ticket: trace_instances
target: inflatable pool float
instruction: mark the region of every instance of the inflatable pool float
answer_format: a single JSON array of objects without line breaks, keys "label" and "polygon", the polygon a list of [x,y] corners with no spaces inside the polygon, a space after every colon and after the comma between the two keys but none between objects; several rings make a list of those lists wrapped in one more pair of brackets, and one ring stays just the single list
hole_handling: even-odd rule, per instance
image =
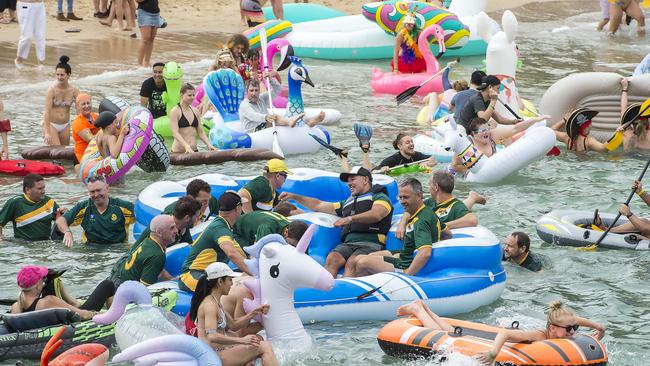
[{"label": "inflatable pool float", "polygon": [[[134,235],[137,239],[140,233],[147,227],[150,221],[164,210],[164,208],[186,194],[186,187],[193,179],[201,179],[207,182],[211,187],[211,195],[218,199],[225,190],[238,190],[256,176],[236,177],[215,173],[211,174],[205,174],[179,181],[161,181],[155,182],[146,187],[139,193],[134,205],[134,210],[136,221],[134,228]],[[336,202],[346,199],[351,195],[346,183],[340,181],[338,173],[309,168],[290,168],[294,174],[288,175],[283,187],[277,193],[286,191],[315,198],[326,201]],[[398,205],[397,198],[397,183],[393,178],[380,174],[373,174],[373,183],[382,185],[386,187],[395,206]],[[191,232],[198,234],[195,230]]]},{"label": "inflatable pool float", "polygon": [[[425,328],[417,318],[402,318],[390,322],[381,329],[377,337],[380,348],[387,354],[391,356],[410,359],[421,357],[434,358],[443,357],[447,358],[448,352],[458,353],[471,357],[490,351],[497,333],[503,329],[482,324],[452,319],[443,319],[455,328],[454,332],[447,332],[437,329]],[[572,339],[550,339],[542,341],[519,343],[507,342],[496,357],[496,364],[517,366],[532,365],[561,366],[574,365],[578,366],[591,365],[606,365],[608,361],[608,356],[604,345],[590,335],[576,334]],[[515,321],[512,326],[518,327],[519,323]]]},{"label": "inflatable pool float", "polygon": [[[548,243],[566,246],[583,247],[593,245],[604,232],[599,230],[593,230],[591,226],[594,218],[594,211],[566,210],[554,210],[542,216],[537,222],[536,229],[538,234],[541,239]],[[609,232],[605,238],[600,242],[599,247],[612,249],[623,249],[642,250],[646,251],[650,249],[650,240],[644,239],[639,235],[635,234],[621,234]],[[600,213],[601,220],[603,225],[609,226],[617,215],[606,213]],[[622,215],[617,222],[617,226],[624,224],[630,221]]]},{"label": "inflatable pool float", "polygon": [[60,337],[63,342],[53,355],[58,355],[71,348],[90,342],[96,343],[111,347],[115,340],[113,326],[100,326],[90,321],[79,321],[79,317],[72,311],[62,308],[52,308],[54,309],[37,310],[32,312],[19,314],[1,314],[3,322],[0,326],[0,361],[12,359],[19,360],[29,359],[34,360],[39,360],[43,351],[51,337],[64,325],[65,329]]},{"label": "inflatable pool float", "polygon": [[48,342],[40,358],[41,365],[54,366],[80,366],[84,365],[93,366],[103,366],[108,361],[109,355],[109,350],[105,345],[97,343],[88,343],[76,346],[67,350],[54,359],[50,361],[50,359],[59,349],[63,342],[59,342],[60,338],[65,332],[68,327],[62,326]]},{"label": "inflatable pool float", "polygon": [[80,164],[79,175],[85,184],[90,176],[97,175],[104,176],[109,184],[118,181],[140,158],[149,144],[151,136],[153,132],[153,119],[151,114],[148,109],[140,106],[132,106],[124,110],[118,114],[118,130],[124,128],[127,123],[130,128],[128,135],[125,136],[122,148],[119,154],[116,158],[109,156],[102,158],[98,150],[96,138],[92,138],[83,156]]},{"label": "inflatable pool float", "polygon": [[[473,227],[452,230],[453,237],[434,244],[431,258],[425,267],[414,277],[399,273],[381,273],[366,277],[336,279],[333,290],[327,292],[311,289],[297,289],[294,295],[295,307],[303,323],[325,321],[387,320],[394,319],[396,309],[400,306],[421,298],[436,313],[447,316],[468,312],[497,300],[504,290],[506,275],[501,263],[501,248],[498,239],[487,228]],[[332,225],[339,217],[320,213],[305,213],[290,218],[318,226],[309,248],[309,255],[323,266],[326,256],[340,241],[341,230]],[[172,311],[183,316],[188,312],[191,295],[178,290],[177,282],[162,282],[149,287],[157,290],[168,288],[178,292],[178,299]],[[387,239],[386,250],[400,250],[401,242],[394,238],[394,227]],[[362,299],[357,297],[377,287],[381,289]],[[176,255],[188,255],[182,251],[175,251]],[[178,258],[168,261],[183,264]]]},{"label": "inflatable pool float", "polygon": [[55,146],[40,146],[38,147],[30,148],[22,150],[21,155],[24,159],[31,160],[45,160],[64,161],[71,162],[75,164],[78,163],[73,147]]},{"label": "inflatable pool float", "polygon": [[459,156],[468,170],[467,175],[463,178],[470,182],[485,183],[495,183],[544,156],[555,144],[555,134],[550,128],[546,127],[544,121],[539,122],[527,129],[525,134],[508,146],[488,158],[476,149],[465,133],[460,132],[453,118],[450,114],[447,118],[450,122],[434,128],[433,131],[444,137],[444,148],[453,152]]},{"label": "inflatable pool float", "polygon": [[182,69],[178,63],[172,61],[166,63],[163,70],[163,78],[165,85],[166,91],[163,92],[162,99],[165,104],[166,114],[154,119],[154,131],[158,134],[164,137],[171,137],[172,135],[169,123],[169,114],[174,107],[180,102],[180,90],[182,83],[182,78],[184,74]]},{"label": "inflatable pool float", "polygon": [[[384,73],[381,69],[373,66],[371,85],[374,92],[381,94],[399,94],[411,87],[420,85],[432,76],[440,71],[440,65],[428,46],[429,42],[429,36],[433,36],[439,41],[441,53],[445,51],[443,30],[438,24],[432,24],[423,30],[418,37],[418,49],[424,58],[426,65],[426,71],[421,73],[396,73],[388,72]],[[433,92],[443,92],[451,87],[448,77],[451,68],[445,68],[447,69],[435,78],[419,88],[416,94],[421,95],[426,95]]]},{"label": "inflatable pool float", "polygon": [[173,335],[164,335],[153,339],[149,339],[123,350],[112,359],[113,362],[121,364],[127,362],[132,362],[138,365],[158,365],[181,366],[221,366],[221,362],[216,352],[206,343],[196,337],[183,334],[175,334]]},{"label": "inflatable pool float", "polygon": [[243,32],[243,35],[247,37],[249,41],[249,50],[255,50],[261,47],[259,34],[261,28],[266,30],[267,41],[270,41],[284,36],[288,33],[292,31],[292,22],[285,20],[279,20],[275,19],[273,20],[269,20],[252,28],[248,29]]},{"label": "inflatable pool float", "polygon": [[[246,133],[238,119],[238,111],[243,95],[238,92],[243,89],[241,77],[231,70],[222,69],[210,73],[204,82],[206,93],[219,112],[220,119],[213,118],[214,124],[209,133],[209,139],[214,146],[220,149],[249,148],[258,148],[271,150],[273,141],[273,129],[269,128],[251,133]],[[276,127],[279,142],[283,152],[288,155],[294,154],[311,153],[318,151],[322,146],[309,135],[315,135],[329,143],[330,139],[329,134],[325,128],[321,126],[310,127],[306,126],[299,126],[302,121],[298,121],[297,126],[292,128],[285,126]],[[322,109],[305,110],[302,101],[301,88],[303,81],[313,85],[309,78],[307,69],[303,66],[299,59],[289,56],[292,61],[292,65],[288,73],[289,96],[288,105],[286,110],[277,109],[273,112],[289,117],[305,112],[307,118],[314,118]],[[333,110],[323,110],[325,114],[325,123],[340,120],[340,112]]]},{"label": "inflatable pool float", "polygon": [[[585,107],[599,112],[593,120],[590,135],[602,141],[607,141],[612,135],[620,124],[621,118],[621,108],[620,103],[621,95],[620,74],[605,72],[588,72],[584,73],[574,73],[557,81],[545,91],[540,103],[540,113],[550,115],[549,126],[559,121],[570,108],[576,108]],[[629,77],[628,104],[643,102],[650,97],[650,73],[645,75]]]},{"label": "inflatable pool float", "polygon": [[[339,17],[347,15],[344,12],[318,4],[304,3],[300,4],[284,4],[283,9],[284,19],[294,24],[299,23],[317,20],[327,19]],[[263,10],[266,20],[271,20],[276,19],[271,7],[264,7]]]},{"label": "inflatable pool float", "polygon": [[[289,67],[291,63],[289,56],[294,56],[293,48],[287,39],[279,38],[268,42],[266,50],[268,63],[268,70],[273,70],[273,59],[276,54],[280,54],[280,60],[278,68],[275,70],[281,71]],[[288,102],[287,99],[287,95],[288,91],[286,87],[282,87],[279,94],[273,99],[273,106],[280,108],[286,108]],[[263,75],[265,70],[264,58],[260,56],[260,61],[259,63],[261,76]],[[277,81],[281,83],[281,79],[278,75]]]},{"label": "inflatable pool float", "polygon": [[219,164],[232,161],[247,162],[265,160],[276,158],[280,159],[281,157],[269,150],[261,149],[232,149],[228,150],[222,150],[202,151],[191,153],[173,153],[170,155],[171,165],[190,166],[209,164]]},{"label": "inflatable pool float", "polygon": [[[154,131],[153,131],[148,145],[141,157],[136,164],[139,168],[148,173],[155,172],[164,172],[168,169],[170,162],[169,152],[164,144],[163,138]],[[106,110],[113,112],[117,115],[123,110],[129,107],[130,104],[121,98],[114,96],[107,96],[100,102],[99,109],[99,113]]]},{"label": "inflatable pool float", "polygon": [[30,160],[0,160],[0,174],[19,176],[24,176],[31,173],[38,174],[44,176],[61,175],[65,173],[65,168],[59,164],[56,164],[47,162]]}]

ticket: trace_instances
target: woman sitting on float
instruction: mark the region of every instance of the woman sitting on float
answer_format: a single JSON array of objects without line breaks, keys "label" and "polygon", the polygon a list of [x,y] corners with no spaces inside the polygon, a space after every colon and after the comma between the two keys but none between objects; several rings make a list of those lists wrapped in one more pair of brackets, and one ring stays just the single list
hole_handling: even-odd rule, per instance
[{"label": "woman sitting on float", "polygon": [[[220,69],[231,69],[239,73],[233,57],[230,51],[226,47],[218,52],[215,61],[208,69],[208,74],[213,71],[216,71]],[[205,93],[202,83],[196,88],[196,98],[192,105],[201,108],[201,115],[204,116],[208,111],[212,111],[216,112],[216,110]]]},{"label": "woman sitting on float", "polygon": [[424,59],[417,46],[417,41],[420,31],[416,24],[416,17],[414,13],[409,12],[404,17],[402,23],[402,27],[398,33],[395,42],[393,57],[391,64],[393,73],[420,73],[426,71],[426,64]]},{"label": "woman sitting on float", "polygon": [[195,97],[195,88],[190,84],[186,83],[180,88],[181,97],[181,101],[170,111],[169,118],[170,127],[174,138],[172,149],[172,153],[190,153],[198,151],[196,140],[196,134],[205,143],[209,150],[217,150],[210,142],[200,122],[200,115],[199,110],[191,105]]},{"label": "woman sitting on float", "polygon": [[94,122],[94,126],[101,129],[95,137],[97,144],[97,148],[102,158],[110,157],[117,158],[121,151],[125,137],[130,133],[130,126],[128,123],[121,127],[118,127],[118,119],[116,115],[109,111],[103,111]]},{"label": "woman sitting on float", "polygon": [[[508,341],[517,342],[528,342],[543,341],[549,339],[565,339],[572,338],[575,334],[578,328],[582,326],[593,329],[592,336],[598,340],[602,339],[606,331],[606,327],[598,323],[588,319],[576,316],[573,310],[565,306],[560,300],[550,303],[547,315],[547,323],[544,329],[525,330],[513,329],[504,329],[498,332],[492,348],[489,352],[478,355],[479,361],[485,365],[492,365],[504,344]],[[454,332],[454,327],[439,317],[428,308],[420,299],[412,303],[400,307],[397,311],[397,316],[414,316],[419,319],[426,328],[438,329],[452,333]]]},{"label": "woman sitting on float", "polygon": [[[617,148],[618,144],[613,143],[613,141],[606,143],[601,143],[593,137],[588,135],[591,129],[592,120],[599,112],[584,108],[578,108],[570,113],[551,127],[555,132],[557,140],[566,143],[568,151],[583,152],[593,151],[602,152],[611,151]],[[623,131],[622,126],[615,131]],[[560,130],[564,125],[565,132]]]}]

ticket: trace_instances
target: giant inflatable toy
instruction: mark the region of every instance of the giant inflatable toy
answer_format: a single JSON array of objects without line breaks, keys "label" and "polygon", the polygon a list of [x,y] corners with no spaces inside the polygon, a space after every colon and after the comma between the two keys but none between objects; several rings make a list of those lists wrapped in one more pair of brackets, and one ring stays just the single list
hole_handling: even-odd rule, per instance
[{"label": "giant inflatable toy", "polygon": [[281,20],[273,19],[265,22],[243,32],[243,35],[247,37],[249,41],[249,49],[254,50],[260,48],[260,31],[263,27],[266,30],[267,40],[270,41],[283,36],[292,31],[292,23],[286,20]]},{"label": "giant inflatable toy", "polygon": [[195,337],[183,334],[174,334],[172,335],[163,335],[156,338],[146,340],[123,350],[111,360],[115,363],[120,363],[133,362],[137,365],[192,366],[221,366],[221,362],[216,352],[205,342]]},{"label": "giant inflatable toy", "polygon": [[41,356],[41,366],[104,366],[108,360],[109,356],[109,350],[105,345],[97,343],[87,343],[79,345],[69,349],[62,353],[54,359],[50,361],[50,359],[59,349],[64,342],[61,338],[68,328],[63,325],[50,339],[45,347]]},{"label": "giant inflatable toy", "polygon": [[166,115],[156,118],[154,122],[154,131],[164,137],[171,137],[172,135],[168,116],[170,112],[180,101],[180,91],[182,83],[183,71],[180,65],[176,62],[170,61],[165,64],[163,71],[163,77],[166,89],[162,96],[163,101],[166,107]]}]

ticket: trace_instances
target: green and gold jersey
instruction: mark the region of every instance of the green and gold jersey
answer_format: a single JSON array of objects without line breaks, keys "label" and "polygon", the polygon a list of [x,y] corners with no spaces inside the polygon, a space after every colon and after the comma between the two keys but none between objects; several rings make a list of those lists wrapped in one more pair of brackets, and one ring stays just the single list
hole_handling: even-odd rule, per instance
[{"label": "green and gold jersey", "polygon": [[251,197],[251,203],[253,210],[271,211],[278,201],[276,192],[271,188],[270,183],[266,177],[262,176],[258,176],[244,185],[242,189],[247,191]]},{"label": "green and gold jersey", "polygon": [[89,199],[81,201],[65,213],[64,216],[69,226],[81,225],[83,232],[83,242],[87,243],[106,244],[122,243],[127,241],[129,226],[135,221],[133,213],[134,209],[133,203],[117,198],[109,198],[108,208],[103,212],[99,212],[93,201]]},{"label": "green and gold jersey", "polygon": [[244,246],[249,246],[254,244],[259,239],[270,234],[282,234],[282,230],[292,222],[284,216],[274,212],[262,211],[254,211],[242,215],[237,221],[234,226],[234,233],[242,240],[241,244]]},{"label": "green and gold jersey", "polygon": [[245,256],[243,251],[234,237],[232,228],[227,221],[227,220],[218,215],[196,239],[193,244],[189,254],[183,265],[182,270],[183,273],[193,270],[205,270],[208,265],[217,261],[224,262],[228,262],[228,258],[219,245],[228,241],[232,242],[239,251]]},{"label": "green and gold jersey", "polygon": [[445,223],[459,219],[470,213],[470,210],[466,207],[464,203],[456,198],[452,197],[452,198],[438,204],[436,202],[433,198],[427,198],[424,202],[427,207],[434,212],[443,223]]},{"label": "green and gold jersey", "polygon": [[56,219],[56,212],[60,206],[49,196],[45,196],[43,200],[36,202],[32,201],[24,194],[11,198],[6,202],[0,211],[0,226],[4,227],[7,223],[12,222],[15,238],[34,241],[50,239],[51,227],[52,221]]},{"label": "green and gold jersey", "polygon": [[166,259],[165,252],[159,244],[152,237],[148,237],[138,244],[134,244],[130,249],[115,265],[112,272],[111,279],[117,286],[124,282],[129,280],[142,282],[143,284],[148,285],[157,282],[160,273],[164,268]]},{"label": "green and gold jersey", "polygon": [[441,233],[446,227],[435,214],[423,204],[412,216],[407,223],[403,243],[403,247],[400,253],[400,259],[397,266],[401,269],[405,269],[410,266],[414,258],[414,254],[415,250],[427,247],[431,247],[434,243],[440,241]]}]

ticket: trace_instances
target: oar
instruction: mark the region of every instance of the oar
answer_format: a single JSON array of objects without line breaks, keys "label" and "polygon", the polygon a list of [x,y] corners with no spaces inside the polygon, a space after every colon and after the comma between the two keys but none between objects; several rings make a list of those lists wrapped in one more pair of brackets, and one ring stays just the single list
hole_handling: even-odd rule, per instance
[{"label": "oar", "polygon": [[[577,248],[577,250],[586,251],[592,251],[597,250],[598,246],[610,231],[614,227],[621,215],[621,213],[619,212],[607,229],[600,237],[595,244],[583,247]],[[641,181],[643,178],[650,165],[650,160],[648,160],[643,169],[637,180]],[[625,200],[625,205],[629,205],[630,202],[635,193],[635,189],[632,189],[626,201]]]},{"label": "oar", "polygon": [[[513,116],[517,119],[523,120],[509,105],[501,101],[501,99],[497,98],[497,101],[503,105]],[[560,149],[556,146],[554,146],[547,152],[546,156],[559,156],[561,153]],[[527,110],[539,116],[539,114],[535,112],[528,109]]]},{"label": "oar", "polygon": [[[261,28],[259,34],[260,38],[261,50],[262,55],[264,64],[264,71],[267,72],[269,71],[267,55],[266,51],[267,45],[266,29]],[[281,148],[279,143],[277,134],[277,130],[274,119],[272,119],[273,138],[272,147],[272,151],[277,154],[284,158],[284,154]],[[273,103],[271,94],[271,90],[269,78],[265,76],[264,81],[267,89],[271,114],[274,114]]]},{"label": "oar", "polygon": [[624,131],[634,122],[640,117],[647,117],[648,114],[650,114],[650,97],[641,105],[639,115],[635,118],[629,121],[622,125],[623,128],[621,130],[617,130],[611,138],[605,143],[605,147],[610,151],[617,149],[621,145],[623,138]]},{"label": "oar", "polygon": [[326,142],[319,137],[311,133],[309,133],[310,136],[320,144],[324,147],[335,153],[338,156],[342,157],[346,157],[349,155],[348,154],[345,150],[331,145]]},{"label": "oar", "polygon": [[396,97],[396,101],[398,106],[403,103],[407,101],[411,97],[416,94],[416,93],[422,86],[426,84],[432,80],[436,77],[460,62],[458,57],[456,60],[448,63],[446,67],[440,70],[417,86],[410,87],[402,92]]}]

